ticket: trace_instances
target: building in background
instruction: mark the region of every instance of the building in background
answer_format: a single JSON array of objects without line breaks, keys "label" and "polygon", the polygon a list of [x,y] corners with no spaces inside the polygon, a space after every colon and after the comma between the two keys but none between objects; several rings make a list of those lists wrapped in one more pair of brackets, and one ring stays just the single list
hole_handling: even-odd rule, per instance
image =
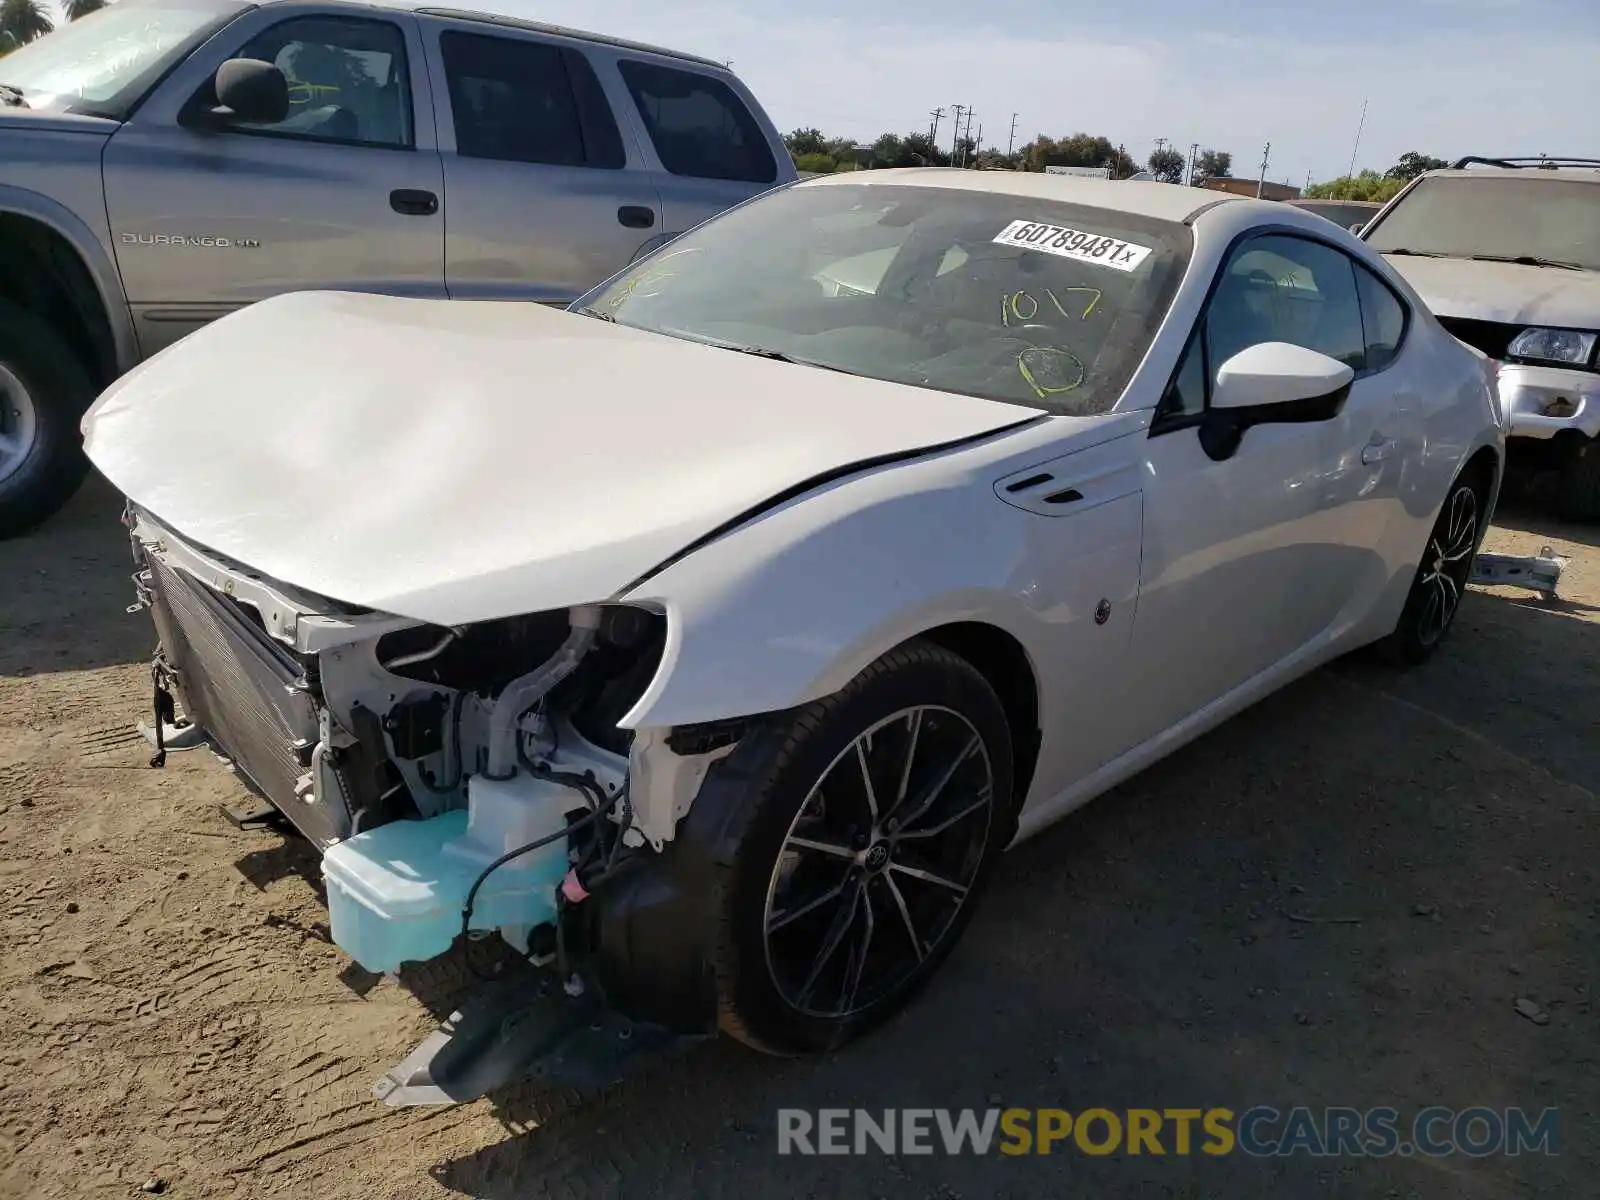
[{"label": "building in background", "polygon": [[[1196,186],[1212,190],[1221,191],[1240,196],[1256,197],[1258,185],[1256,179],[1229,178],[1210,178],[1200,181]],[[1260,196],[1264,199],[1283,201],[1298,199],[1301,195],[1301,189],[1286,185],[1267,181],[1260,185]]]}]

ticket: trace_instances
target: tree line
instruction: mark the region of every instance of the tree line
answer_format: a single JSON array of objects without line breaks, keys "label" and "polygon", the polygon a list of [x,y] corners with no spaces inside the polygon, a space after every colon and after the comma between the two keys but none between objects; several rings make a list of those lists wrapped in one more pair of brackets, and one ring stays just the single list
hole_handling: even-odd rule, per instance
[{"label": "tree line", "polygon": [[[1048,166],[1108,167],[1113,178],[1127,178],[1142,169],[1123,147],[1102,136],[1078,133],[1056,139],[1043,134],[1007,153],[995,147],[980,147],[969,137],[954,138],[947,144],[937,144],[930,132],[884,133],[868,145],[849,138],[829,137],[815,127],[796,129],[784,137],[798,170],[823,174],[860,169],[923,166],[952,166],[994,170],[1004,169],[1042,172]],[[1159,179],[1181,183],[1188,164],[1183,154],[1165,149],[1151,155],[1144,167]],[[1194,169],[1195,181],[1210,177],[1228,177],[1231,172],[1231,153],[1208,149],[1197,155]]]},{"label": "tree line", "polygon": [[1427,171],[1445,168],[1450,164],[1446,160],[1411,151],[1402,155],[1395,165],[1382,173],[1370,169],[1312,185],[1305,192],[1307,198],[1364,201],[1385,203],[1413,179]]},{"label": "tree line", "polygon": [[[53,31],[55,23],[42,0],[0,0],[0,56]],[[63,8],[68,21],[73,21],[104,7],[106,0],[65,0]]]}]

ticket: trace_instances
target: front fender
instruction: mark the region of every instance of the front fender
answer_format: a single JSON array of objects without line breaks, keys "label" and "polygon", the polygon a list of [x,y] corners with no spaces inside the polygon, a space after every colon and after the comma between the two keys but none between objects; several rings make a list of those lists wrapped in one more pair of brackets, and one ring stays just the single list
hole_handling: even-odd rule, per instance
[{"label": "front fender", "polygon": [[882,653],[925,630],[955,621],[981,621],[1003,628],[1028,647],[1039,616],[1028,609],[1028,581],[1019,578],[1033,518],[994,499],[989,472],[953,470],[945,459],[884,469],[793,501],[694,553],[634,589],[624,599],[660,608],[667,614],[668,638],[660,671],[621,725],[628,728],[676,726],[787,709],[836,691]]}]

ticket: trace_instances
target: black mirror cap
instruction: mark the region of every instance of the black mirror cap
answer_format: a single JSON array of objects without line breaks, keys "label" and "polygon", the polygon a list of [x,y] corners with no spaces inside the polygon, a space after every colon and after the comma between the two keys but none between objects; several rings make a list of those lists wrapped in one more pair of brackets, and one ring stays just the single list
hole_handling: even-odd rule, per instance
[{"label": "black mirror cap", "polygon": [[214,89],[218,105],[212,112],[213,117],[253,124],[275,124],[287,118],[289,107],[288,85],[285,74],[274,64],[252,59],[233,59],[221,64],[215,75]]}]

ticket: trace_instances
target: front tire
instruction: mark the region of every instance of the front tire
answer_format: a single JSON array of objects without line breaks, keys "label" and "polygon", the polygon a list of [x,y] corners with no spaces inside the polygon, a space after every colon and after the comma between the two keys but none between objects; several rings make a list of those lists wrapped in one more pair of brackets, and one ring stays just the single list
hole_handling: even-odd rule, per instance
[{"label": "front tire", "polygon": [[1460,475],[1452,485],[1424,549],[1423,557],[1395,630],[1378,645],[1381,653],[1398,666],[1418,665],[1432,656],[1452,627],[1467,585],[1482,532],[1488,489],[1481,472],[1472,469]]},{"label": "front tire", "polygon": [[735,817],[713,891],[719,927],[714,956],[720,1028],[759,1050],[794,1055],[836,1047],[864,1032],[902,1008],[953,950],[998,855],[1015,831],[1010,737],[1001,703],[983,676],[965,660],[932,644],[912,642],[877,661],[839,693],[809,705],[755,736],[764,739]]},{"label": "front tire", "polygon": [[77,424],[94,397],[94,386],[71,350],[53,328],[12,303],[0,299],[0,539],[23,534],[60,509],[76,491],[88,469]]}]

